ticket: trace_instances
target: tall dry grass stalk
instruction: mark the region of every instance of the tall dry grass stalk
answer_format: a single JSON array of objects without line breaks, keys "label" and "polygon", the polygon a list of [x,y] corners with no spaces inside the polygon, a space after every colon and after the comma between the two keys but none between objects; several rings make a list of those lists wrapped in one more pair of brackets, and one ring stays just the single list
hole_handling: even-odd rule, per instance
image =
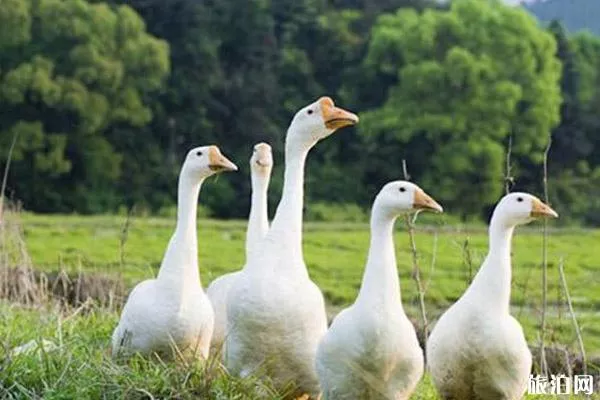
[{"label": "tall dry grass stalk", "polygon": [[567,302],[568,308],[577,337],[579,349],[582,358],[582,362],[583,374],[587,376],[587,359],[583,340],[581,332],[572,303],[572,300],[569,291],[564,271],[564,261],[561,257],[559,264],[559,272],[561,283]]},{"label": "tall dry grass stalk", "polygon": [[20,218],[20,210],[18,204],[9,204],[6,198],[6,190],[10,166],[19,131],[15,131],[13,137],[4,168],[2,182],[0,189],[0,298],[11,298],[25,304],[32,304],[42,301],[45,296],[44,291],[40,289],[37,283],[30,258],[24,241]]},{"label": "tall dry grass stalk", "polygon": [[129,237],[129,233],[132,223],[133,217],[135,210],[135,205],[130,207],[129,207],[127,211],[126,218],[121,228],[121,232],[119,245],[120,267],[120,274],[125,266],[125,250],[127,242]]},{"label": "tall dry grass stalk", "polygon": [[[547,318],[547,303],[548,281],[547,272],[548,268],[547,261],[548,233],[547,220],[543,219],[543,224],[542,263],[542,305],[541,316],[540,339],[540,367],[542,375],[548,375],[548,368],[545,349],[545,342]],[[550,134],[543,156],[543,180],[544,200],[546,204],[549,204],[548,185],[548,156],[552,142],[552,138]]]},{"label": "tall dry grass stalk", "polygon": [[8,180],[8,175],[13,153],[16,143],[18,136],[18,130],[13,135],[12,142],[7,156],[7,160],[5,164],[3,175],[2,183],[0,189],[0,230],[2,223],[3,219],[6,188]]},{"label": "tall dry grass stalk", "polygon": [[[428,322],[425,303],[425,292],[421,278],[421,273],[418,261],[418,254],[416,246],[414,230],[414,220],[410,215],[406,215],[405,220],[409,237],[411,249],[413,269],[412,275],[417,287],[419,302],[419,307],[423,326],[422,327],[423,336],[425,339],[423,342],[424,350],[426,345],[426,340],[428,336]],[[405,159],[403,159],[402,164],[404,179],[410,182],[410,176],[409,176]]]},{"label": "tall dry grass stalk", "polygon": [[505,194],[509,194],[512,186],[514,183],[514,178],[511,173],[512,169],[511,157],[512,155],[512,135],[510,135],[507,147],[507,151],[505,161],[505,174],[504,178]]},{"label": "tall dry grass stalk", "polygon": [[4,202],[4,212],[3,219],[0,229],[0,298],[4,298],[24,304],[29,305],[38,304],[47,300],[47,292],[36,277],[31,260],[25,244],[18,207]]},{"label": "tall dry grass stalk", "polygon": [[473,263],[472,250],[471,252],[469,237],[467,236],[463,242],[462,251],[462,255],[463,265],[465,272],[465,287],[468,288],[472,282],[473,276]]},{"label": "tall dry grass stalk", "polygon": [[432,255],[429,273],[428,278],[423,288],[424,292],[427,292],[427,290],[430,284],[434,274],[437,255],[438,239],[438,230],[434,231],[434,235],[432,249]]},{"label": "tall dry grass stalk", "polygon": [[[135,212],[136,206],[134,205],[129,207],[127,211],[126,218],[122,225],[121,230],[119,245],[119,259],[120,263],[118,272],[117,279],[121,287],[119,288],[122,289],[123,287],[123,271],[125,270],[126,258],[126,245],[129,237],[129,233],[133,222],[133,217]],[[114,309],[115,300],[119,304],[124,302],[123,293],[118,293],[121,291],[110,291],[111,300],[110,309]],[[113,297],[118,295],[122,296],[117,299]]]}]

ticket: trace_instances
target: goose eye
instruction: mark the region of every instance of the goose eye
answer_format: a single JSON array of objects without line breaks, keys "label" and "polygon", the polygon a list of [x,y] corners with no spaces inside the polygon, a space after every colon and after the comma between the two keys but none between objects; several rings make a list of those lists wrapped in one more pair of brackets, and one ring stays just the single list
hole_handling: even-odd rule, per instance
[{"label": "goose eye", "polygon": [[523,198],[522,197],[518,197],[517,200],[518,202],[522,202],[523,200]]},{"label": "goose eye", "polygon": [[196,155],[200,157],[201,156],[203,155],[202,151],[198,151],[197,150]]},{"label": "goose eye", "polygon": [[399,190],[401,192],[405,192],[406,190],[406,188],[404,187],[400,187]]},{"label": "goose eye", "polygon": [[313,114],[314,111],[312,109],[308,109],[310,110],[307,110],[307,114],[309,115]]}]

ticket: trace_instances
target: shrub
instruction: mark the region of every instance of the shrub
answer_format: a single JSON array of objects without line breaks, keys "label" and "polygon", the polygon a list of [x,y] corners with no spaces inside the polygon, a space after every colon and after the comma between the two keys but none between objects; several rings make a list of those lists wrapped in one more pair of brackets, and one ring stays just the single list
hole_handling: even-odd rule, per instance
[{"label": "shrub", "polygon": [[305,220],[312,221],[335,222],[363,222],[368,221],[368,215],[365,210],[355,204],[341,204],[322,202],[317,202],[306,207]]}]

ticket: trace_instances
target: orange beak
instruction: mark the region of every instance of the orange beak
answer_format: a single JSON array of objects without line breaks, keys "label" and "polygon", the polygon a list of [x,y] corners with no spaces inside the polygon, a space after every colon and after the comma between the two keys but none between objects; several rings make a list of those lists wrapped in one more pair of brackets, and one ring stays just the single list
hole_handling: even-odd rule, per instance
[{"label": "orange beak", "polygon": [[428,210],[436,212],[443,212],[443,207],[439,204],[422,190],[420,188],[414,193],[413,208],[420,210]]},{"label": "orange beak", "polygon": [[535,218],[549,217],[554,218],[558,218],[558,214],[549,206],[538,199],[533,199],[532,209],[530,215]]},{"label": "orange beak", "polygon": [[358,116],[341,108],[335,106],[333,100],[329,97],[323,97],[318,100],[320,105],[324,122],[327,129],[337,130],[343,127],[354,125],[359,122]]},{"label": "orange beak", "polygon": [[237,171],[237,166],[223,155],[222,154],[217,146],[210,146],[208,155],[209,159],[209,168],[213,171],[217,172],[226,171]]}]

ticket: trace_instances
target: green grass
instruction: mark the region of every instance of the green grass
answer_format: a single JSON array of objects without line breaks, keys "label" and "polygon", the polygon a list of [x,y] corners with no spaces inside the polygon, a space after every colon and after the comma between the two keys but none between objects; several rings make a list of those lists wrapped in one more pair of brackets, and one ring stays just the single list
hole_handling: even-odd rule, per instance
[{"label": "green grass", "polygon": [[[155,276],[174,226],[173,219],[149,218],[134,218],[130,223],[126,241],[121,245],[124,217],[102,216],[93,217],[24,215],[23,222],[27,246],[35,267],[50,271],[63,267],[73,270],[95,271],[112,275],[121,274],[130,287],[140,280]],[[557,340],[566,345],[573,346],[576,338],[569,321],[558,273],[559,260],[563,259],[570,291],[588,349],[591,353],[600,351],[600,298],[597,285],[600,266],[600,230],[557,230],[550,235],[548,249],[549,273],[548,299],[551,304],[551,332]],[[460,296],[479,267],[487,251],[487,235],[484,226],[458,229],[441,224],[417,233],[416,238],[423,280],[427,284],[426,301],[429,313],[434,317]],[[360,285],[368,247],[369,233],[367,224],[340,224],[310,223],[305,226],[304,255],[311,276],[323,291],[333,311],[353,301]],[[532,342],[536,339],[541,301],[541,261],[542,247],[541,224],[519,228],[514,239],[512,304],[514,313],[525,327],[528,338]],[[204,287],[221,274],[241,268],[244,258],[245,221],[200,220],[199,225],[199,262]],[[410,315],[416,319],[417,293],[415,284],[411,277],[411,258],[408,238],[402,221],[397,221],[396,250],[404,302]],[[467,263],[465,253],[470,253],[471,267]],[[435,265],[431,266],[435,249]],[[121,252],[125,262],[121,266]]]},{"label": "green grass", "polygon": [[[157,397],[178,395],[183,398],[200,393],[210,393],[210,398],[251,398],[257,383],[232,379],[217,368],[209,370],[204,365],[192,365],[187,368],[138,359],[126,365],[116,366],[108,358],[106,352],[111,332],[119,315],[98,310],[69,318],[47,310],[30,310],[4,305],[1,311],[0,342],[7,348],[38,338],[52,338],[60,344],[58,351],[38,357],[32,356],[3,365],[1,370],[18,398],[30,398],[43,393],[46,398],[81,398],[107,392],[110,398],[144,398],[144,389]],[[155,276],[174,226],[173,218],[132,218],[124,242],[122,231],[125,217],[103,216],[88,217],[70,216],[43,216],[24,214],[22,220],[28,250],[35,267],[50,272],[62,268],[122,276],[129,287],[140,280]],[[558,262],[563,259],[568,282],[588,354],[600,354],[600,298],[597,285],[600,266],[600,230],[562,229],[551,232],[548,249],[549,271],[549,340],[575,350],[576,337],[567,312],[558,277]],[[462,227],[447,225],[443,217],[427,219],[429,227],[418,232],[416,238],[423,280],[427,284],[426,305],[431,321],[460,295],[468,285],[469,277],[475,274],[487,250],[487,236],[483,225]],[[360,284],[368,245],[368,225],[309,223],[305,225],[304,255],[311,276],[325,293],[331,314],[354,300]],[[513,313],[524,327],[529,342],[534,345],[538,339],[541,299],[541,257],[542,247],[541,224],[518,228],[513,247]],[[226,272],[240,269],[244,259],[245,221],[200,220],[199,225],[199,259],[203,285]],[[418,321],[416,288],[411,276],[411,262],[408,238],[402,221],[397,221],[396,248],[403,300],[410,316]],[[426,378],[414,399],[436,399],[431,385]]]},{"label": "green grass", "polygon": [[[230,376],[212,359],[207,362],[168,363],[136,356],[126,362],[114,362],[109,355],[108,339],[118,319],[117,313],[91,309],[73,311],[69,314],[64,314],[55,309],[47,308],[29,309],[0,302],[0,336],[3,340],[0,347],[0,393],[1,399],[36,399],[42,397],[47,400],[70,399],[149,399],[151,394],[154,398],[203,399],[221,399],[225,400],[266,398],[275,400],[280,398],[268,385],[253,379],[238,379]],[[40,348],[26,355],[11,356],[11,348],[36,339],[38,343],[43,339],[52,341],[57,348],[45,351]],[[438,399],[429,377],[425,375],[411,400],[434,400]],[[525,396],[528,400],[552,398],[547,396]]]},{"label": "green grass", "polygon": [[[113,362],[109,355],[108,340],[119,316],[113,313],[89,310],[77,315],[64,315],[53,309],[28,310],[12,306],[0,305],[1,324],[0,335],[5,341],[4,355],[0,349],[0,359],[5,360],[0,366],[0,398],[36,398],[41,394],[46,399],[97,399],[106,398],[149,399],[149,393],[157,398],[255,399],[262,388],[268,393],[274,393],[267,387],[250,379],[236,379],[229,376],[215,362],[168,363],[136,356],[127,362]],[[55,350],[39,350],[26,355],[10,356],[9,349],[17,345],[40,339],[50,340],[58,346]]]}]

